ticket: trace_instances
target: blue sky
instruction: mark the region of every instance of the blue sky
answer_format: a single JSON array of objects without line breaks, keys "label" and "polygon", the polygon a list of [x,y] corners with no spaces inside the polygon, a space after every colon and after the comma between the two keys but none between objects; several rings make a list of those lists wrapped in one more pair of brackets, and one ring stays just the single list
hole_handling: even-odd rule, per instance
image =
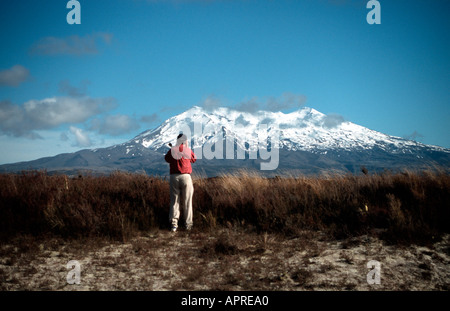
[{"label": "blue sky", "polygon": [[421,1],[381,0],[381,25],[369,25],[366,21],[367,10],[365,0],[306,0],[302,1],[264,0],[171,0],[81,0],[81,25],[69,25],[66,20],[68,0],[30,1],[0,1],[0,145],[0,164],[34,159],[82,149],[104,147],[123,142],[194,105],[219,105],[243,109],[280,107],[286,113],[305,105],[327,114],[337,114],[347,120],[390,135],[413,138],[424,143],[450,148],[450,69],[449,0]]}]

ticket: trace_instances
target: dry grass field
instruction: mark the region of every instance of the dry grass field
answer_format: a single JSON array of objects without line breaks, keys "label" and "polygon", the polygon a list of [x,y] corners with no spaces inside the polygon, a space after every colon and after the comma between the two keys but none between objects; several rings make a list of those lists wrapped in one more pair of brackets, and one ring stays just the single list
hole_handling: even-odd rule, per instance
[{"label": "dry grass field", "polygon": [[[450,290],[450,241],[449,228],[450,176],[434,172],[367,175],[339,175],[316,177],[265,178],[249,173],[211,178],[194,178],[194,229],[190,232],[180,231],[174,234],[167,229],[169,187],[166,179],[141,175],[118,173],[105,177],[83,176],[72,178],[62,175],[49,176],[44,172],[28,172],[18,175],[0,175],[0,290],[289,290]],[[66,280],[69,270],[66,265],[71,260],[77,260],[81,266],[81,284],[69,285]],[[381,265],[381,283],[370,285],[367,281],[369,260],[378,260]]]}]

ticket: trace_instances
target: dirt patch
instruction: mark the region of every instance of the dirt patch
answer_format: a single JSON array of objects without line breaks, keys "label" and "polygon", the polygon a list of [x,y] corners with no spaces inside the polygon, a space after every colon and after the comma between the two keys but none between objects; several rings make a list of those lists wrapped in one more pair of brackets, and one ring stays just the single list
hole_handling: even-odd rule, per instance
[{"label": "dirt patch", "polygon": [[[0,248],[0,290],[59,290],[68,291],[87,290],[91,291],[108,290],[314,290],[450,290],[449,248],[450,235],[445,235],[443,239],[428,246],[402,246],[388,245],[376,237],[367,235],[341,240],[331,240],[322,233],[306,231],[292,239],[274,234],[259,234],[231,228],[210,232],[193,231],[172,233],[164,230],[156,230],[135,237],[126,242],[114,242],[101,238],[70,240],[52,237],[41,239],[25,236],[2,244]],[[66,265],[71,259],[80,262],[80,284],[68,284],[66,278],[70,270]],[[368,284],[367,275],[371,270],[366,266],[371,259],[380,262],[380,284]]]}]

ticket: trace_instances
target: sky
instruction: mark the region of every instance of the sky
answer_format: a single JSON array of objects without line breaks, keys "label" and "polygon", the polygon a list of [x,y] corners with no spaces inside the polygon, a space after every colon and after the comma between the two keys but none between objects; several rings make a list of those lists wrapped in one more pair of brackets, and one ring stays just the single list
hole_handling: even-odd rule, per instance
[{"label": "sky", "polygon": [[386,134],[413,139],[424,143],[450,148],[450,87],[450,0],[421,1],[379,0],[381,24],[369,24],[366,17],[373,7],[367,8],[367,0],[149,0],[80,0],[80,24],[69,24],[66,17],[73,7],[64,0],[0,1],[0,164],[30,160],[83,149],[105,147],[124,142],[195,105],[206,107],[224,106],[247,111],[261,109],[291,112],[305,106]]}]

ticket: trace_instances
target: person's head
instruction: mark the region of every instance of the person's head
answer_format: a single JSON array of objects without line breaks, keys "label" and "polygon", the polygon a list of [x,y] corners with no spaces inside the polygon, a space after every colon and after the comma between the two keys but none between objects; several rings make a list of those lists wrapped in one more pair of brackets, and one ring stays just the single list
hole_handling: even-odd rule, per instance
[{"label": "person's head", "polygon": [[187,136],[185,134],[181,133],[177,136],[177,145],[179,145],[183,144],[187,146]]}]

